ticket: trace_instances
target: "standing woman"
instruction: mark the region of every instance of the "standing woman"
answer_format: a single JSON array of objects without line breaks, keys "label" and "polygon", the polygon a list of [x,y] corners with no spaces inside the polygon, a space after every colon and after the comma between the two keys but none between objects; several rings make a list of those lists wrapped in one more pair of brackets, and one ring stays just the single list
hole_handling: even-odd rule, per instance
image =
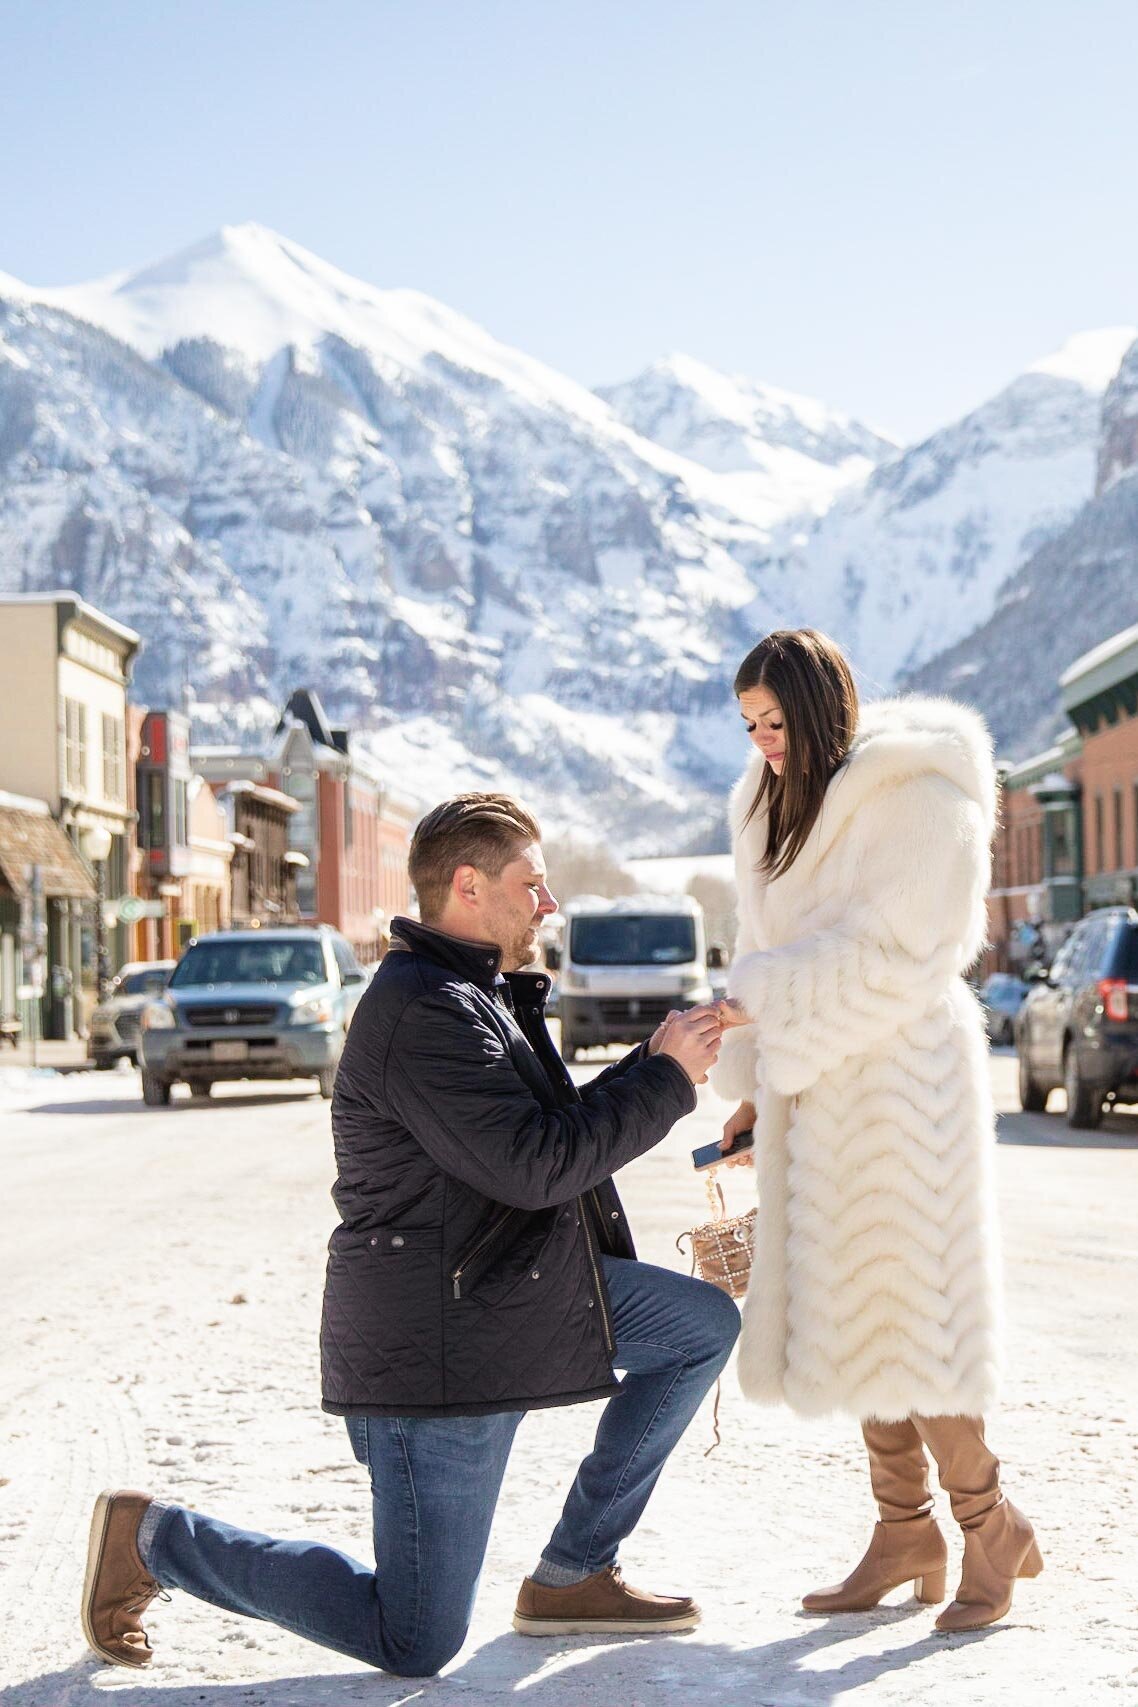
[{"label": "standing woman", "polygon": [[996,789],[990,739],[978,715],[946,699],[898,698],[860,707],[849,666],[836,644],[812,629],[771,633],[744,660],[733,685],[755,753],[731,800],[740,932],[722,1014],[728,1030],[712,1081],[722,1096],[742,1099],[724,1135],[755,1125],[760,1206],[754,1272],[744,1311],[739,1370],[744,1394],[758,1402],[784,1401],[805,1416],[844,1410],[861,1422],[880,1519],[864,1557],[840,1586],[804,1597],[809,1612],[863,1611],[908,1580],[927,1604],[945,1599],[947,1548],[932,1514],[926,1447],[964,1533],[964,1568],[956,1597],[936,1622],[942,1632],[979,1628],[1005,1616],[1016,1578],[1038,1575],[1043,1564],[1028,1520],[1000,1493],[998,1462],[985,1443],[983,1417],[995,1399],[999,1377],[997,1240],[991,1171],[994,1129],[982,1016],[962,977],[983,946]]}]

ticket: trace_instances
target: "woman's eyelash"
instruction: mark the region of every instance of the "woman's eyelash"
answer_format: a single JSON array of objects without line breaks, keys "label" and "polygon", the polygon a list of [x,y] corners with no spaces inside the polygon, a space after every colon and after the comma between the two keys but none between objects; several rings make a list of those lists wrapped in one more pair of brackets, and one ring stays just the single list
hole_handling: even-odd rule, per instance
[{"label": "woman's eyelash", "polygon": [[749,722],[745,724],[746,731],[750,733],[755,731],[757,724]]}]

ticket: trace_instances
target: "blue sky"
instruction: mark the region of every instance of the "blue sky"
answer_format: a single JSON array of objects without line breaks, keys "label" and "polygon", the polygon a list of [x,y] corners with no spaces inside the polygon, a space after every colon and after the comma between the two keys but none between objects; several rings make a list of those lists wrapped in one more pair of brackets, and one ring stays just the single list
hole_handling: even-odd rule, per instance
[{"label": "blue sky", "polygon": [[256,219],[378,285],[419,287],[589,385],[619,380],[671,349],[827,400],[901,437],[913,437],[975,405],[1028,363],[1086,327],[1137,323],[1138,8],[1121,0],[924,3],[920,0],[497,0],[147,1],[8,0],[0,12],[0,147],[5,164],[0,269],[34,284],[68,284],[174,252],[222,224]]}]

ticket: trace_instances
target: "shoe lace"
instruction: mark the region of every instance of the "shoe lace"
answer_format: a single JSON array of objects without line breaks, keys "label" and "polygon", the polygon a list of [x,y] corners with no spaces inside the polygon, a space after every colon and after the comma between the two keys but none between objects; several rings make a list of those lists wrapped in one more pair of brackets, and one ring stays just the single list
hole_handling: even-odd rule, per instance
[{"label": "shoe lace", "polygon": [[140,1582],[136,1598],[126,1603],[125,1611],[142,1611],[155,1600],[171,1604],[173,1596],[152,1578],[146,1577]]}]

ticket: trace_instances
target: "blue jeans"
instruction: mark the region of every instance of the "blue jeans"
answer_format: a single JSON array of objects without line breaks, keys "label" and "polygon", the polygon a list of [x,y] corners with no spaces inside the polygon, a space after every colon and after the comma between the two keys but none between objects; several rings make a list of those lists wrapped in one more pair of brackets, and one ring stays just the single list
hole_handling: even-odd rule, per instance
[{"label": "blue jeans", "polygon": [[[220,1608],[273,1622],[320,1644],[400,1676],[431,1676],[459,1651],[469,1626],[491,1524],[513,1439],[523,1412],[466,1418],[348,1418],[347,1427],[354,1454],[369,1467],[373,1501],[374,1569],[318,1542],[284,1541],[237,1529],[177,1505],[166,1507],[144,1555],[147,1568],[165,1588],[181,1588]],[[703,1282],[637,1262],[604,1258],[622,1387],[602,1411],[593,1449],[580,1468],[545,1556],[589,1574],[615,1561],[619,1544],[635,1527],[668,1456],[730,1355],[739,1327],[738,1310],[726,1295]]]}]

